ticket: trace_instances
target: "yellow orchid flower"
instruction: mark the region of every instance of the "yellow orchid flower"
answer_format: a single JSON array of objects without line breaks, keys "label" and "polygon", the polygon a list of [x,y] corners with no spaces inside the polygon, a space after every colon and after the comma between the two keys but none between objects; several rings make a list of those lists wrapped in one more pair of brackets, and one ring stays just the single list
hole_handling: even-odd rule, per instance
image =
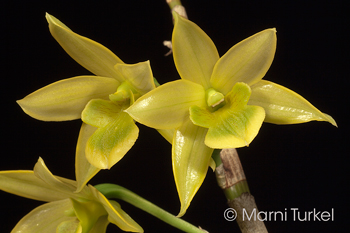
[{"label": "yellow orchid flower", "polygon": [[91,185],[83,187],[80,193],[75,192],[78,183],[75,181],[56,176],[51,173],[46,166],[43,160],[40,157],[33,170],[0,171],[0,189],[13,194],[40,201],[49,202],[34,209],[19,221],[12,231],[13,233],[20,232],[46,232],[69,233],[97,233],[106,232],[107,225],[111,222],[124,231],[143,232],[143,230],[131,217],[122,210],[117,202],[109,200]]},{"label": "yellow orchid flower", "polygon": [[95,75],[79,76],[58,81],[42,88],[17,101],[25,113],[34,118],[45,121],[61,121],[72,120],[80,118],[84,121],[79,137],[76,160],[78,191],[101,169],[109,169],[122,158],[133,145],[138,137],[138,128],[132,118],[124,110],[140,96],[155,88],[152,72],[148,61],[130,65],[126,64],[106,47],[85,37],[78,35],[53,16],[46,14],[46,18],[49,24],[49,28],[52,35],[67,53],[76,61]]},{"label": "yellow orchid flower", "polygon": [[260,32],[246,39],[235,45],[224,55],[220,58],[212,40],[194,23],[173,13],[175,22],[172,39],[174,61],[181,79],[163,85],[139,98],[133,105],[126,110],[135,120],[150,127],[161,129],[176,129],[173,137],[172,158],[174,176],[181,204],[179,216],[184,214],[195,194],[204,180],[210,160],[213,148],[237,148],[249,145],[258,133],[263,121],[278,124],[295,124],[314,120],[327,121],[335,125],[335,121],[328,115],[321,112],[295,92],[269,81],[262,81],[273,60],[276,48],[276,29],[268,29]]}]

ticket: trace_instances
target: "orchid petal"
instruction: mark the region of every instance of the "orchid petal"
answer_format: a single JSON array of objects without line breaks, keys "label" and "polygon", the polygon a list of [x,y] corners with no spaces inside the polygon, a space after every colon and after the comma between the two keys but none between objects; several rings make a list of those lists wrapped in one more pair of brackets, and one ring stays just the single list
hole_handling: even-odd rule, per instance
[{"label": "orchid petal", "polygon": [[116,55],[107,48],[100,44],[96,42],[85,37],[79,35],[75,33],[57,19],[51,15],[46,14],[46,18],[49,24],[49,28],[52,35],[61,46],[74,60],[97,76],[101,76],[108,77],[116,79],[121,82],[125,79],[114,69],[114,65],[118,63],[124,63]]},{"label": "orchid petal", "polygon": [[155,85],[152,72],[149,61],[145,61],[147,62],[142,62],[135,64],[130,65],[128,64],[118,64],[114,67],[125,77],[126,77],[127,81],[142,95],[150,91],[155,88]]},{"label": "orchid petal", "polygon": [[63,192],[59,192],[55,189],[48,187],[47,183],[35,176],[33,171],[25,170],[18,170],[14,171],[0,171],[0,189],[6,192],[10,193],[27,198],[47,202],[59,200],[71,197],[74,195],[71,193]]},{"label": "orchid petal", "polygon": [[121,229],[125,231],[138,232],[143,232],[143,230],[127,213],[123,211],[118,203],[114,201],[110,201],[95,188],[90,185],[89,187],[93,194],[95,198],[99,203],[103,205],[104,209],[107,211],[108,215],[108,220],[112,223],[116,225]]},{"label": "orchid petal", "polygon": [[251,85],[257,82],[263,78],[270,67],[273,60],[276,48],[276,29],[266,29],[246,39],[235,45],[223,56],[219,60],[216,64],[210,81],[213,88],[221,92],[225,95],[231,90],[235,83],[240,82],[244,82]]},{"label": "orchid petal", "polygon": [[[74,220],[77,218],[75,216],[73,217],[66,214],[66,212],[73,208],[69,199],[63,199],[65,200],[56,201],[44,204],[36,208],[29,213],[20,220],[12,231],[13,232],[56,232],[56,229],[62,222]],[[70,231],[68,233],[75,232]]]},{"label": "orchid petal", "polygon": [[71,220],[65,221],[59,224],[56,229],[56,233],[81,233],[82,231],[79,221],[77,218],[72,218]]},{"label": "orchid petal", "polygon": [[172,39],[172,45],[174,57],[174,61],[181,78],[191,81],[201,85],[206,89],[210,87],[210,79],[215,63],[218,61],[219,57],[216,47],[210,38],[202,29],[192,22],[180,16],[174,11],[173,15],[175,22]]},{"label": "orchid petal", "polygon": [[176,132],[173,140],[172,155],[173,172],[177,189],[181,204],[181,208],[178,217],[184,215],[194,196],[203,182],[207,172],[213,150],[204,144],[204,139],[207,132],[207,129],[193,125],[189,119],[184,122],[184,123]]},{"label": "orchid petal", "polygon": [[110,222],[108,221],[108,217],[106,214],[105,216],[101,216],[90,231],[89,233],[105,233],[108,225]]},{"label": "orchid petal", "polygon": [[77,184],[77,188],[76,192],[80,192],[90,179],[96,175],[100,170],[100,169],[90,164],[86,158],[85,151],[86,145],[90,137],[96,130],[96,128],[87,124],[83,123],[81,127],[77,144],[76,152],[76,156],[75,167]]},{"label": "orchid petal", "polygon": [[330,116],[326,114],[321,112],[305,99],[301,96],[293,91],[282,86],[269,81],[261,80],[261,81],[252,86],[252,94],[248,104],[261,106],[265,109],[266,115],[265,122],[277,124],[293,124],[306,122],[315,120],[318,121],[326,121],[330,123],[335,126],[337,125],[334,119]]},{"label": "orchid petal", "polygon": [[97,127],[101,127],[105,126],[116,119],[122,111],[122,107],[125,106],[125,102],[118,102],[116,103],[108,100],[96,99],[92,99],[86,106],[81,115],[82,115],[82,120],[86,123],[93,126]]},{"label": "orchid petal", "polygon": [[23,99],[17,101],[25,113],[34,118],[45,121],[61,121],[78,119],[81,117],[81,113],[88,101],[95,98],[108,98],[108,95],[116,91],[119,84],[119,82],[111,78],[92,76],[78,76],[72,78],[61,80],[44,87],[30,94]]},{"label": "orchid petal", "polygon": [[72,193],[76,188],[76,183],[73,181],[66,182],[67,179],[64,180],[54,176],[48,169],[45,164],[41,157],[35,165],[33,170],[35,175],[36,176],[42,180],[49,186],[53,189],[57,190],[58,191],[67,193]]},{"label": "orchid petal", "polygon": [[209,128],[208,132],[205,139],[205,144],[212,148],[236,148],[246,146],[256,137],[265,117],[265,113],[263,108],[259,106],[253,106],[247,105],[251,92],[250,87],[244,83],[236,83],[230,93],[225,97],[226,105],[212,113],[204,109],[202,109],[196,106],[191,107],[190,112],[190,117],[193,123],[196,125]]},{"label": "orchid petal", "polygon": [[188,117],[189,107],[193,105],[201,106],[205,106],[205,91],[201,85],[185,80],[179,80],[171,82],[162,85],[142,96],[131,106],[125,110],[130,116],[140,123],[153,128],[160,129],[173,129],[180,126],[185,118]]},{"label": "orchid petal", "polygon": [[90,231],[101,216],[106,215],[107,215],[107,213],[101,204],[98,202],[90,200],[83,200],[85,199],[79,200],[71,199],[74,210],[76,215],[80,222],[80,224],[82,228],[82,233],[86,233],[90,232]]},{"label": "orchid petal", "polygon": [[88,141],[87,146],[85,151],[87,160],[94,166],[101,169],[109,169],[123,157],[130,149],[134,144],[138,136],[138,128],[131,117],[125,112],[120,112],[115,120],[104,126],[97,129],[96,132],[92,135]]}]

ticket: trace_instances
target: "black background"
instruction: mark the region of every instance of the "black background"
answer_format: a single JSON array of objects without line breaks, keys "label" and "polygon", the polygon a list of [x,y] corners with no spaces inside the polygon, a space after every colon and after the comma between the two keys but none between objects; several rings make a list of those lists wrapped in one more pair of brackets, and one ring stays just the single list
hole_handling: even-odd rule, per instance
[{"label": "black background", "polygon": [[[333,116],[340,128],[324,122],[313,122],[305,124],[283,126],[264,124],[259,134],[249,147],[238,149],[251,191],[255,198],[260,211],[288,211],[288,221],[270,221],[265,223],[269,232],[349,232],[341,226],[347,218],[346,210],[349,206],[344,197],[348,194],[349,173],[347,164],[349,155],[347,127],[348,109],[348,48],[345,42],[349,23],[345,1],[208,1],[182,0],[190,19],[201,27],[213,40],[221,56],[234,44],[247,37],[266,28],[276,27],[278,39],[275,59],[265,79],[284,85],[302,95],[322,111]],[[3,3],[1,9],[1,71],[1,118],[2,126],[0,170],[32,169],[38,158],[42,157],[53,174],[74,179],[74,160],[75,146],[81,121],[59,122],[42,122],[25,115],[15,101],[44,86],[61,79],[89,73],[66,54],[51,36],[44,16],[46,11],[58,18],[74,31],[107,46],[127,64],[150,60],[154,76],[162,83],[179,78],[171,56],[163,57],[167,50],[161,43],[171,38],[172,24],[170,12],[165,1],[116,1],[14,1]],[[171,162],[171,146],[155,131],[139,124],[140,132],[139,139],[126,156],[109,171],[101,171],[91,180],[91,184],[110,182],[124,186],[172,213],[177,214],[180,207],[172,175]],[[227,222],[222,215],[227,207],[225,198],[216,184],[215,175],[209,170],[206,178],[183,218],[211,232],[239,232],[236,222]],[[22,217],[41,203],[0,192],[0,232],[9,232]],[[122,208],[142,226],[146,232],[180,232],[176,229],[121,201]],[[315,221],[293,221],[291,208],[297,208],[301,211],[330,211],[334,208],[334,221],[323,222]],[[110,225],[107,232],[121,232],[117,227]]]}]

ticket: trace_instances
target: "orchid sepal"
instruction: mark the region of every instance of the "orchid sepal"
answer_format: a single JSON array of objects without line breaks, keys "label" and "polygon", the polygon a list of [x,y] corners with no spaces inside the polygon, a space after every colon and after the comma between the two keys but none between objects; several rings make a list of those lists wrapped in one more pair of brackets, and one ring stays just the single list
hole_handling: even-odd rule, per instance
[{"label": "orchid sepal", "polygon": [[108,99],[109,94],[116,91],[119,84],[117,80],[111,78],[95,76],[78,76],[71,78],[65,79],[55,82],[40,89],[28,95],[24,98],[17,101],[25,113],[36,119],[46,121],[62,121],[78,119],[81,117],[81,113],[88,101],[97,98]]},{"label": "orchid sepal", "polygon": [[71,30],[59,20],[53,16],[46,13],[46,18],[49,24],[49,28],[52,35],[65,51],[77,62],[88,70],[94,74],[98,76],[110,77],[122,82],[124,79],[118,71],[113,68],[118,63],[123,63],[123,61],[107,48],[104,46],[88,38],[79,35]]},{"label": "orchid sepal", "polygon": [[276,49],[277,38],[276,37],[276,29],[272,28],[261,31],[251,36],[236,44],[223,55],[216,63],[210,80],[212,87],[217,90],[226,95],[237,82],[244,82],[251,86],[253,84],[261,80],[265,75],[272,63]]},{"label": "orchid sepal", "polygon": [[184,215],[192,200],[203,182],[207,172],[208,168],[211,163],[211,157],[213,149],[206,146],[204,143],[205,136],[207,132],[207,129],[194,125],[189,119],[184,122],[182,126],[175,131],[172,150],[172,161],[174,177],[181,205],[180,211],[177,217],[180,217]]},{"label": "orchid sepal", "polygon": [[252,92],[251,96],[249,100],[248,104],[261,106],[265,109],[266,115],[265,122],[277,124],[295,124],[307,122],[315,120],[318,121],[326,121],[330,123],[335,126],[337,126],[336,122],[331,116],[320,111],[304,98],[298,94],[291,90],[285,87],[269,81],[262,80],[255,84],[251,86]]},{"label": "orchid sepal", "polygon": [[219,58],[218,52],[213,42],[208,35],[195,24],[192,22],[180,16],[175,11],[173,12],[174,22],[174,28],[172,38],[172,42],[174,61],[181,78],[187,80],[200,84],[207,90],[210,86],[210,78],[215,64]]}]

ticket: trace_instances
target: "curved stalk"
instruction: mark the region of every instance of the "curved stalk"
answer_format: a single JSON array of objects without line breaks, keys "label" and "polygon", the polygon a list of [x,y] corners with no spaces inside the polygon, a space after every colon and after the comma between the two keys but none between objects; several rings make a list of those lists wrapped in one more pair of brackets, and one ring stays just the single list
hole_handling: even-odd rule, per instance
[{"label": "curved stalk", "polygon": [[95,186],[96,190],[97,189],[108,199],[116,198],[124,201],[154,216],[168,224],[181,230],[187,232],[200,233],[207,232],[185,221],[184,220],[173,215],[157,206],[141,197],[127,189],[118,185],[105,183],[107,184],[100,184]]}]

